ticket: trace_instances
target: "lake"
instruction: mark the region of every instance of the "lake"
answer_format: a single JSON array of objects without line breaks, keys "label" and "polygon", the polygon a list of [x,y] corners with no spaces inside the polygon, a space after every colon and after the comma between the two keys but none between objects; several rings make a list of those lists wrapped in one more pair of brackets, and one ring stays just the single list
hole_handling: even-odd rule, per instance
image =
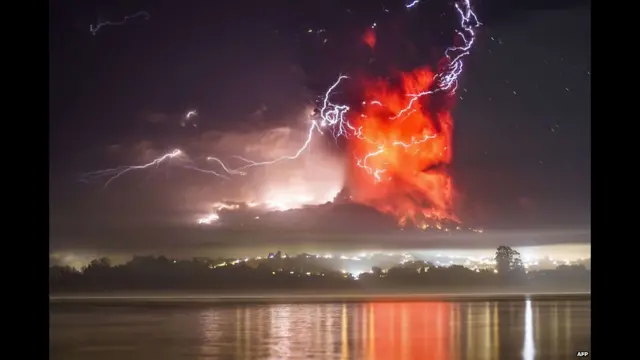
[{"label": "lake", "polygon": [[50,359],[72,360],[77,359],[139,359],[376,359],[381,360],[404,359],[444,360],[517,359],[575,359],[577,351],[590,351],[591,299],[552,300],[523,300],[435,301],[412,302],[394,301],[378,302],[262,304],[158,304],[147,306],[96,304],[50,304]]}]

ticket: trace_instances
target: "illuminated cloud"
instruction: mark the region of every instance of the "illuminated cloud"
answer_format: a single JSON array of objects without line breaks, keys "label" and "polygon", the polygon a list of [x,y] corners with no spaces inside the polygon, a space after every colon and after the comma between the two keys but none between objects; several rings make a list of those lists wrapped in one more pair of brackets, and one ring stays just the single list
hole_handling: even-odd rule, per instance
[{"label": "illuminated cloud", "polygon": [[[271,126],[264,120],[256,128],[226,131],[213,130],[198,134],[172,134],[171,141],[164,141],[161,137],[154,140],[142,140],[126,145],[110,146],[105,153],[118,165],[147,164],[176,149],[180,149],[180,156],[172,157],[118,177],[118,187],[140,186],[140,192],[154,192],[157,196],[152,202],[176,213],[176,218],[171,221],[208,224],[218,220],[216,205],[221,202],[255,203],[268,210],[284,210],[329,202],[342,189],[345,176],[344,158],[332,143],[323,143],[320,138],[312,143],[307,152],[298,158],[280,162],[274,165],[253,167],[242,174],[230,174],[227,170],[246,165],[237,156],[255,161],[267,161],[294,154],[306,140],[307,134],[305,127],[312,108],[305,107],[284,119],[284,123]],[[219,162],[207,160],[212,156],[221,159],[228,168],[223,168]]]},{"label": "illuminated cloud", "polygon": [[[311,150],[299,158],[263,167],[250,168],[246,176],[233,178],[227,185],[236,189],[235,194],[228,193],[223,199],[211,199],[211,201],[226,200],[260,204],[264,207],[275,210],[284,210],[331,201],[342,188],[345,175],[344,161],[337,153],[329,151],[323,143],[312,144]],[[306,138],[306,132],[288,127],[279,127],[262,131],[238,133],[216,134],[217,141],[205,145],[212,148],[211,154],[236,154],[255,161],[266,161],[294,154]],[[240,166],[245,164],[240,160],[231,158],[229,162],[230,166]],[[207,206],[206,202],[202,205]]]}]

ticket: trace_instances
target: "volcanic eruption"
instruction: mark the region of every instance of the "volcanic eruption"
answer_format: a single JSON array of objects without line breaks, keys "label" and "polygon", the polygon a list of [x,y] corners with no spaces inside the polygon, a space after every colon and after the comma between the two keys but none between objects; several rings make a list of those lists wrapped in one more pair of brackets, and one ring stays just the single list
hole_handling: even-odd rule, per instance
[{"label": "volcanic eruption", "polygon": [[458,220],[453,212],[453,197],[454,193],[451,176],[447,173],[445,165],[449,164],[452,157],[451,140],[453,122],[447,101],[439,101],[442,105],[434,106],[435,99],[426,96],[416,100],[406,94],[418,94],[433,87],[435,74],[425,67],[412,72],[400,74],[401,85],[394,86],[383,80],[372,81],[365,86],[364,102],[361,111],[352,114],[351,122],[358,130],[358,140],[349,142],[350,151],[356,156],[356,171],[352,171],[348,181],[350,196],[353,201],[371,206],[382,212],[395,216],[401,225],[411,222],[421,227],[428,224],[427,220]]}]

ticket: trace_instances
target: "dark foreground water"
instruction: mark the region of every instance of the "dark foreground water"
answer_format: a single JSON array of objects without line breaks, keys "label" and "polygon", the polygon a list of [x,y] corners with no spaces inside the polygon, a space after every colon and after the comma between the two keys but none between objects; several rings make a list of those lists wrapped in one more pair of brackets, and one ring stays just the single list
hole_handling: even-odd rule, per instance
[{"label": "dark foreground water", "polygon": [[151,306],[65,305],[52,304],[50,319],[50,359],[118,359],[154,359],[376,359],[381,360],[404,359],[471,359],[575,359],[577,351],[590,351],[590,300],[523,300],[518,301],[426,302],[400,302],[233,305],[155,305]]}]

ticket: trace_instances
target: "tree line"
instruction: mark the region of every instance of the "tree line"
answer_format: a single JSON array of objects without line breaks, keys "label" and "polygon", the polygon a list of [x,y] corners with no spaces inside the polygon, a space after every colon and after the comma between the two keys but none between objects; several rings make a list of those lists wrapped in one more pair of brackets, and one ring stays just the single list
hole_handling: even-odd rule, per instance
[{"label": "tree line", "polygon": [[518,252],[507,246],[499,246],[495,254],[495,267],[481,270],[473,270],[459,265],[439,266],[423,261],[410,261],[385,270],[374,266],[371,271],[356,275],[323,268],[303,254],[296,257],[273,256],[257,261],[257,266],[250,266],[245,262],[234,263],[226,262],[221,266],[208,259],[172,260],[164,256],[136,256],[130,261],[121,265],[113,265],[109,258],[94,259],[86,266],[79,270],[66,266],[55,265],[50,267],[49,283],[51,292],[138,290],[217,290],[221,291],[315,289],[351,289],[434,288],[443,289],[455,287],[471,290],[475,289],[503,287],[555,287],[588,290],[590,286],[590,271],[581,265],[562,265],[553,270],[526,271]]}]

